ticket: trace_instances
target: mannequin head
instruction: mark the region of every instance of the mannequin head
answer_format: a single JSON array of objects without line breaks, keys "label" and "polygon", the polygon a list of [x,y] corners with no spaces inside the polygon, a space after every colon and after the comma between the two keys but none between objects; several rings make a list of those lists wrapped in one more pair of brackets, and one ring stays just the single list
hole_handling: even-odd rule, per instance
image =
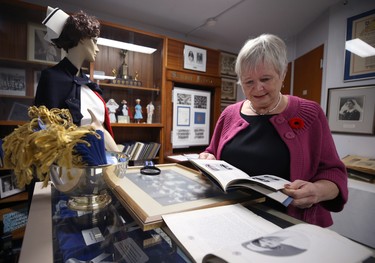
[{"label": "mannequin head", "polygon": [[63,49],[67,52],[70,49],[77,46],[81,41],[85,41],[88,39],[96,39],[100,34],[100,23],[95,17],[87,15],[87,14],[81,11],[77,13],[69,16],[66,21],[62,31],[59,37],[51,40],[56,46]]}]

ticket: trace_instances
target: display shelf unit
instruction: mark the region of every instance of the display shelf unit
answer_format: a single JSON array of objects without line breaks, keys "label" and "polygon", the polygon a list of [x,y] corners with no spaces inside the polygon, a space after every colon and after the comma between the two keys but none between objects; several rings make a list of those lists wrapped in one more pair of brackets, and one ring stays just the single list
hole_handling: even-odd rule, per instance
[{"label": "display shelf unit", "polygon": [[[117,143],[125,143],[129,141],[136,141],[155,142],[163,144],[164,140],[164,120],[162,115],[164,104],[162,88],[164,84],[163,73],[163,60],[165,37],[158,35],[144,32],[108,22],[101,21],[101,37],[107,39],[145,46],[150,48],[154,48],[155,52],[148,54],[127,50],[125,57],[122,49],[100,45],[98,46],[100,50],[96,58],[95,62],[90,65],[90,74],[92,79],[96,79],[94,73],[99,71],[106,76],[110,76],[115,77],[115,80],[97,80],[100,86],[103,90],[103,97],[106,102],[111,99],[115,100],[117,104],[121,104],[122,100],[126,100],[129,109],[130,123],[111,123],[115,138]],[[143,117],[138,124],[134,119],[136,99],[141,99],[142,113]],[[154,113],[152,117],[152,123],[147,123],[147,110],[146,105],[152,101],[154,108]],[[160,163],[164,162],[163,146],[161,147],[156,161]]]},{"label": "display shelf unit", "polygon": [[[140,99],[144,118],[137,124],[132,118],[129,123],[112,123],[116,143],[124,143],[128,141],[154,141],[162,144],[164,140],[164,121],[162,113],[164,105],[162,94],[162,88],[164,84],[163,73],[163,68],[165,37],[158,35],[141,31],[101,20],[101,37],[105,38],[153,48],[157,50],[151,54],[146,54],[127,50],[125,58],[121,49],[99,45],[100,52],[98,54],[95,62],[84,65],[84,72],[97,82],[103,90],[103,97],[106,102],[110,99],[114,99],[119,105],[123,99],[127,101],[131,116],[134,116],[135,99]],[[29,25],[41,25],[46,13],[46,7],[18,2],[2,1],[2,6],[0,12],[1,36],[0,65],[1,82],[6,80],[10,77],[14,78],[13,70],[22,71],[22,82],[24,86],[21,95],[14,91],[7,91],[9,84],[0,84],[4,87],[0,88],[0,138],[4,137],[19,125],[21,125],[27,121],[27,108],[33,104],[38,78],[38,73],[55,63],[50,62],[36,61],[28,59],[29,57],[30,33]],[[125,84],[113,83],[109,80],[95,80],[96,71],[104,72],[108,76],[116,75],[119,80],[123,77],[121,70],[124,63],[126,63],[128,80],[138,80]],[[154,107],[154,112],[151,124],[146,122],[147,116],[146,106],[152,100]],[[156,161],[163,164],[163,147],[161,147]]]},{"label": "display shelf unit", "polygon": [[[193,89],[205,91],[209,91],[211,95],[210,124],[210,138],[211,138],[215,125],[220,115],[221,87],[221,80],[219,70],[220,52],[217,50],[207,48],[184,42],[175,39],[167,38],[166,49],[167,56],[165,65],[166,73],[166,82],[163,93],[165,98],[164,100],[168,102],[172,101],[172,95],[174,87],[180,87],[189,89]],[[177,155],[187,153],[198,153],[204,150],[208,145],[197,146],[186,148],[173,148],[172,141],[173,115],[173,103],[167,103],[164,110],[165,118],[165,134],[164,157],[168,162],[172,161],[166,156]],[[184,69],[184,50],[185,44],[206,50],[207,53],[206,68],[205,72]]]}]

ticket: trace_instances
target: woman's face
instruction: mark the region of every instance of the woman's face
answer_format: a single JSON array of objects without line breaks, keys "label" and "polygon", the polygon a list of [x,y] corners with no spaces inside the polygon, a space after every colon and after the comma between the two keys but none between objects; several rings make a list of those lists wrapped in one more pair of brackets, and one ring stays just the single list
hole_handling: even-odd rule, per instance
[{"label": "woman's face", "polygon": [[85,56],[85,60],[86,60],[89,62],[94,62],[96,58],[96,56],[99,51],[99,49],[97,45],[97,38],[87,38],[81,41],[84,47]]},{"label": "woman's face", "polygon": [[255,70],[251,71],[244,72],[241,78],[242,87],[245,97],[250,100],[254,108],[256,109],[269,107],[275,104],[279,97],[279,93],[281,89],[283,81],[285,76],[281,76],[275,71],[274,66],[263,63],[261,63],[255,67]]}]

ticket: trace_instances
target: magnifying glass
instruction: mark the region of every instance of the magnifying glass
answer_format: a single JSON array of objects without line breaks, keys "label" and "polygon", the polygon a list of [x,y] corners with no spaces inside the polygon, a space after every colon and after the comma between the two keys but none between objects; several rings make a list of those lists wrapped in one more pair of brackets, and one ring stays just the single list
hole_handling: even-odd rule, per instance
[{"label": "magnifying glass", "polygon": [[141,174],[148,175],[159,175],[161,172],[161,170],[154,165],[153,161],[145,161],[145,162],[144,166],[140,169]]}]

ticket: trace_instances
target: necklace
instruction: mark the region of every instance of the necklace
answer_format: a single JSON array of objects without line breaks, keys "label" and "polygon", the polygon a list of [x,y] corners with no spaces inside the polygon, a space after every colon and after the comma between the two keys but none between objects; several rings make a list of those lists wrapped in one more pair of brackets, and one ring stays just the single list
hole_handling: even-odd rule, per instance
[{"label": "necklace", "polygon": [[249,106],[250,108],[255,114],[260,115],[265,115],[274,111],[280,104],[282,96],[280,92],[279,95],[278,101],[275,107],[270,110],[268,110],[268,111],[264,113],[260,113],[258,112],[254,109],[250,100],[248,100],[249,102]]}]

